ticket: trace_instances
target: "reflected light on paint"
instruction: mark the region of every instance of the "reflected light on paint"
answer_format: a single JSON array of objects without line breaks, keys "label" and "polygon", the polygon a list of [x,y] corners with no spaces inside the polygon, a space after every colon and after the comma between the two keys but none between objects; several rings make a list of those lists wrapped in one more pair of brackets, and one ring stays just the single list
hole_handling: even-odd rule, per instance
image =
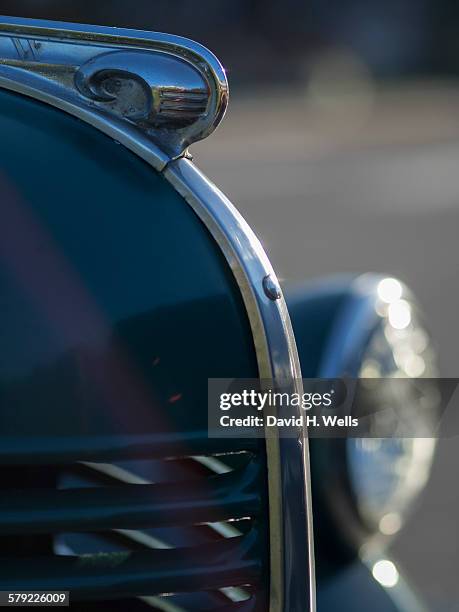
[{"label": "reflected light on paint", "polygon": [[411,321],[411,308],[409,303],[405,300],[399,299],[389,305],[388,314],[388,318],[390,323],[395,329],[400,330],[404,329],[408,327]]},{"label": "reflected light on paint", "polygon": [[399,574],[395,564],[388,560],[381,560],[376,562],[373,566],[372,571],[373,577],[383,586],[387,588],[394,587],[398,582],[399,578]]},{"label": "reflected light on paint", "polygon": [[388,304],[400,300],[403,291],[401,283],[397,279],[393,278],[385,278],[380,281],[377,288],[377,292],[380,299],[384,302]]}]

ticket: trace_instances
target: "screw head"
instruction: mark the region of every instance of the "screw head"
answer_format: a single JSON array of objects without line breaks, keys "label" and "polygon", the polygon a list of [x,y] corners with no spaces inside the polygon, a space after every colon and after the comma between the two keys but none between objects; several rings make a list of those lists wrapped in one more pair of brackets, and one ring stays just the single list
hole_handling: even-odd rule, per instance
[{"label": "screw head", "polygon": [[281,298],[281,289],[277,281],[270,275],[266,275],[263,280],[263,288],[266,295],[269,299],[273,300],[277,300]]}]

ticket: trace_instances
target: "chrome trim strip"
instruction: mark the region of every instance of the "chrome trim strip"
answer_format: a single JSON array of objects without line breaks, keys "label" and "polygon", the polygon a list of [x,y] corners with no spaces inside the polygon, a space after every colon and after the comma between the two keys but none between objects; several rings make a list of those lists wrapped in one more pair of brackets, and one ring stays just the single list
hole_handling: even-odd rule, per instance
[{"label": "chrome trim strip", "polygon": [[[273,299],[266,293],[264,279],[268,277],[278,285],[274,271],[258,239],[238,211],[223,194],[188,159],[179,159],[168,164],[163,174],[190,205],[209,230],[222,250],[239,285],[251,325],[258,362],[259,377],[288,392],[302,393],[301,373],[295,341],[285,301],[281,293],[279,299]],[[266,439],[267,449],[270,516],[271,578],[270,593],[270,611],[315,610],[315,587],[308,444],[307,432],[299,429],[297,438],[285,439],[269,435]]]},{"label": "chrome trim strip", "polygon": [[[260,243],[241,215],[221,192],[188,160],[180,156],[189,144],[210,134],[222,119],[226,108],[228,91],[224,70],[214,56],[202,46],[181,37],[130,30],[0,17],[0,59],[0,87],[37,99],[78,117],[122,144],[163,174],[190,205],[216,240],[230,265],[239,287],[249,316],[258,363],[260,378],[287,392],[302,392],[301,374],[295,341],[285,301],[270,263]],[[99,82],[90,71],[86,84],[96,99],[90,100],[75,86],[68,87],[70,73],[73,80],[80,66],[92,58],[96,50],[132,50],[161,52],[190,63],[206,79],[210,89],[209,113],[206,119],[198,118],[192,131],[182,130],[182,138],[170,141],[158,137],[158,129],[144,130],[120,112],[109,112],[96,102],[101,93],[94,84]],[[315,585],[308,443],[307,432],[299,427],[296,438],[281,439],[273,435],[267,436],[268,484],[270,523],[270,553],[271,557],[270,612],[298,610],[315,612]],[[42,71],[38,70],[37,54],[50,52],[47,41],[52,42],[56,52],[51,72],[48,65],[40,64]],[[87,79],[88,73],[85,69],[82,79]]]}]

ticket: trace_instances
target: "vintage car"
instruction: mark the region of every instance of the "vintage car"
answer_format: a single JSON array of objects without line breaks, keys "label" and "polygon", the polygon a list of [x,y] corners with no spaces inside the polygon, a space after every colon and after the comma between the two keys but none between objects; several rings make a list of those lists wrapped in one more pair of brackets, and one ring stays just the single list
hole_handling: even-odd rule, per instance
[{"label": "vintage car", "polygon": [[0,592],[36,597],[37,603],[63,603],[52,595],[69,591],[71,608],[85,610],[187,610],[301,612],[422,610],[384,550],[389,538],[398,531],[429,472],[434,443],[426,439],[310,439],[306,427],[298,426],[293,437],[208,437],[208,379],[260,379],[295,392],[301,390],[302,379],[399,375],[398,344],[416,347],[428,368],[434,360],[412,296],[399,280],[372,275],[323,281],[295,288],[281,287],[259,241],[233,205],[194,165],[188,147],[213,133],[226,112],[229,85],[221,64],[205,47],[174,35],[3,17],[0,28]]}]

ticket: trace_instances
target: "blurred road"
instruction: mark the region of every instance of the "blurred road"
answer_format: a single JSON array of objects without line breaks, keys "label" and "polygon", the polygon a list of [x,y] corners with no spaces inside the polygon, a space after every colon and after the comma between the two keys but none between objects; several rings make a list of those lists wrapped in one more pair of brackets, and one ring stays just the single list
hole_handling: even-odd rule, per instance
[{"label": "blurred road", "polygon": [[[459,85],[421,83],[358,95],[314,96],[301,91],[262,91],[250,98],[233,95],[228,116],[216,134],[193,148],[197,164],[225,191],[258,233],[280,278],[296,280],[329,274],[374,271],[399,276],[415,291],[424,309],[441,355],[442,376],[459,376],[459,340],[457,330],[459,296]],[[459,487],[456,480],[459,461],[459,439],[442,440],[430,483],[414,515],[393,547],[393,554],[423,595],[438,610],[459,610],[459,586],[457,575],[459,564]]]}]

